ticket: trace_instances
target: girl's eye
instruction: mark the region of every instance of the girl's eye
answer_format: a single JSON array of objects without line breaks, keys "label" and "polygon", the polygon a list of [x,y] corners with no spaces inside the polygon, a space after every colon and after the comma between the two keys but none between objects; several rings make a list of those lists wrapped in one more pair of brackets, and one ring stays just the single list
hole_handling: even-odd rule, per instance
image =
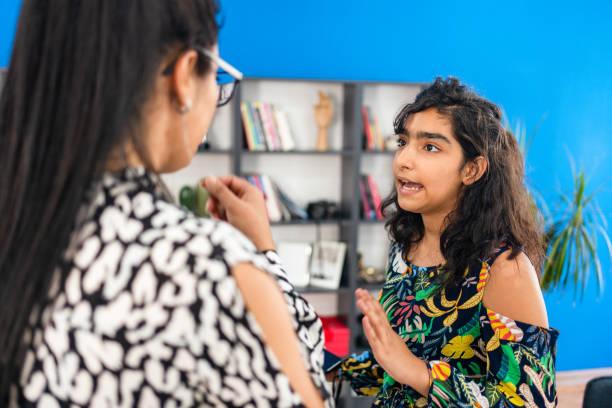
[{"label": "girl's eye", "polygon": [[425,150],[429,152],[439,152],[440,150],[439,148],[434,145],[430,144],[428,144],[425,146]]},{"label": "girl's eye", "polygon": [[396,142],[398,147],[402,147],[406,145],[406,144],[405,140],[400,137],[398,137]]}]

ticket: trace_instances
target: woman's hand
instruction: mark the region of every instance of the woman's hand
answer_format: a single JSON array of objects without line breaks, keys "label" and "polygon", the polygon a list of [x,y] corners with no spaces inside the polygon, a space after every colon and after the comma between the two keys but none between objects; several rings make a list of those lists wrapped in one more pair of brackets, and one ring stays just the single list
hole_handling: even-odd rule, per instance
[{"label": "woman's hand", "polygon": [[402,338],[393,330],[382,307],[377,300],[373,298],[367,290],[357,289],[355,293],[357,297],[357,305],[364,315],[362,322],[364,331],[376,360],[389,375],[402,384],[407,384],[423,395],[427,395],[429,388],[429,370],[426,363],[415,356],[409,349]]},{"label": "woman's hand", "polygon": [[257,249],[261,251],[275,249],[274,241],[272,236],[264,198],[262,192],[247,181],[235,176],[216,177],[211,175],[204,180],[204,185],[211,194],[207,203],[207,211],[215,218],[226,221],[239,230],[253,242]]}]

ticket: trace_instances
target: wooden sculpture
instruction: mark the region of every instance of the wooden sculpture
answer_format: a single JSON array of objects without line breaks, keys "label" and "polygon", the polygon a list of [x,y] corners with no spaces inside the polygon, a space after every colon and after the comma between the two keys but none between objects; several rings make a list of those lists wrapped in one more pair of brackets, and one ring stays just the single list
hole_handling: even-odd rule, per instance
[{"label": "wooden sculpture", "polygon": [[318,133],[316,145],[316,151],[324,151],[328,150],[328,127],[332,119],[334,111],[332,102],[329,96],[323,92],[319,91],[319,104],[314,106],[314,112],[315,118],[318,128]]}]

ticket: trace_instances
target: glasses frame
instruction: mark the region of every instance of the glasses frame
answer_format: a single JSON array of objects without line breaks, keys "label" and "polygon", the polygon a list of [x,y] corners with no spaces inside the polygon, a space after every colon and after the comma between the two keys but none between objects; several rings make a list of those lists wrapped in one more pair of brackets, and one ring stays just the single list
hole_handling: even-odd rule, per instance
[{"label": "glasses frame", "polygon": [[[217,102],[217,107],[223,106],[230,102],[232,98],[236,88],[245,75],[241,72],[217,55],[210,51],[200,46],[194,46],[194,50],[215,62],[221,70],[221,72],[229,74],[233,78],[233,82],[229,82],[225,84],[217,84],[219,88],[219,92]],[[165,76],[169,75],[173,72],[176,62],[176,58],[162,71],[162,75]],[[224,86],[228,86],[228,84],[232,84],[232,88],[230,94],[226,98],[222,99],[223,91]]]}]

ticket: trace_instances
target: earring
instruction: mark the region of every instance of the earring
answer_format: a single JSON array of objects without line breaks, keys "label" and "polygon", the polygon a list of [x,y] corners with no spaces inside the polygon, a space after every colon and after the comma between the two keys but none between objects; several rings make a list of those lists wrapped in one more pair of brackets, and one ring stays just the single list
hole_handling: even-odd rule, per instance
[{"label": "earring", "polygon": [[189,112],[192,107],[192,103],[191,99],[187,99],[184,106],[180,107],[179,112],[182,114]]}]

